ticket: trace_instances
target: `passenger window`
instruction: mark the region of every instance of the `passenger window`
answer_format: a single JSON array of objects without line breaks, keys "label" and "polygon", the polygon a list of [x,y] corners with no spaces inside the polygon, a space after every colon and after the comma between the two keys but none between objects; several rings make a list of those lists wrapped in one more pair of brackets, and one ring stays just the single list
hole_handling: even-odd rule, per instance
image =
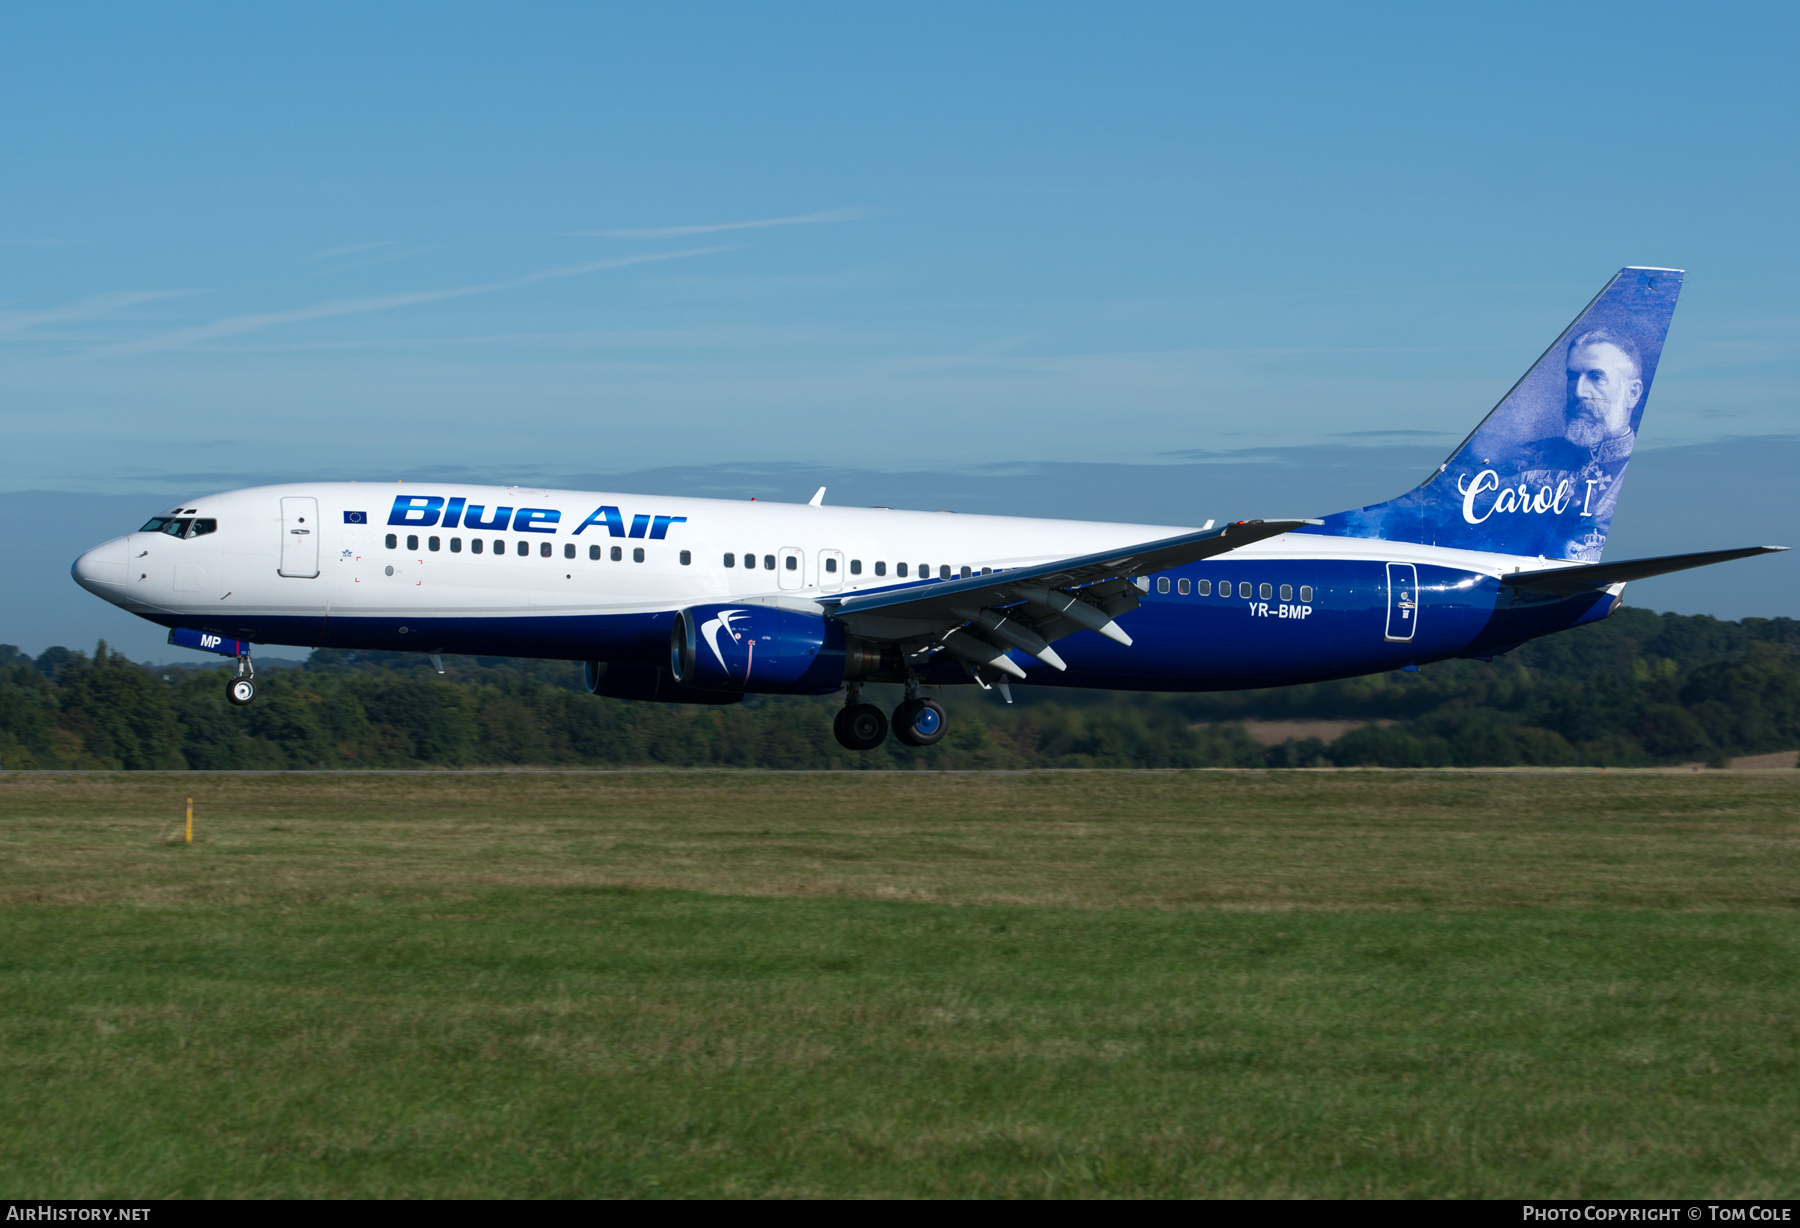
[{"label": "passenger window", "polygon": [[633,562],[641,563],[645,561],[645,553],[644,548],[639,547],[633,549]]},{"label": "passenger window", "polygon": [[887,566],[885,561],[877,561],[874,566],[874,574],[877,576],[886,576]]},{"label": "passenger window", "polygon": [[763,568],[767,570],[775,570],[776,566],[775,555],[765,555],[763,558]]},{"label": "passenger window", "polygon": [[1190,580],[1183,578],[1177,581],[1177,591],[1179,595],[1185,596],[1189,594],[1190,590]]},{"label": "passenger window", "polygon": [[441,539],[435,536],[428,538],[427,545],[430,552],[439,552],[441,547]]},{"label": "passenger window", "polygon": [[611,547],[610,552],[610,561],[622,561],[622,548],[616,545]]},{"label": "passenger window", "polygon": [[825,561],[825,569],[827,573],[836,573],[837,569],[837,559],[829,557]]},{"label": "passenger window", "polygon": [[1293,590],[1291,585],[1287,584],[1283,584],[1280,588],[1280,597],[1283,602],[1291,602],[1293,598]]},{"label": "passenger window", "polygon": [[408,535],[406,540],[407,542],[407,548],[409,552],[417,552],[419,545],[419,539],[417,535]]},{"label": "passenger window", "polygon": [[576,546],[572,543],[566,543],[564,547],[564,557],[567,559],[574,559],[576,556]]},{"label": "passenger window", "polygon": [[1310,603],[1313,599],[1313,590],[1311,586],[1301,586],[1300,591],[1300,599],[1302,603]]},{"label": "passenger window", "polygon": [[1196,582],[1196,591],[1199,596],[1211,596],[1211,580],[1202,579]]},{"label": "passenger window", "polygon": [[1270,600],[1273,596],[1273,586],[1269,583],[1265,582],[1260,584],[1260,598],[1263,600]]},{"label": "passenger window", "polygon": [[390,533],[385,536],[385,544],[388,549],[397,549],[397,535]]},{"label": "passenger window", "polygon": [[901,562],[896,564],[896,575],[900,578],[906,578],[908,575],[908,564]]},{"label": "passenger window", "polygon": [[450,539],[450,552],[455,553],[461,553],[463,544],[461,537],[454,537]]},{"label": "passenger window", "polygon": [[965,565],[960,568],[960,578],[970,578],[973,574],[972,567]]},{"label": "passenger window", "polygon": [[1166,577],[1158,577],[1157,582],[1157,591],[1161,594],[1167,594],[1170,590],[1170,580]]},{"label": "passenger window", "polygon": [[728,569],[735,568],[735,554],[729,552],[724,554],[723,559],[723,566]]},{"label": "passenger window", "polygon": [[1252,585],[1248,582],[1240,582],[1238,587],[1239,591],[1239,597],[1243,599],[1249,599],[1252,595]]},{"label": "passenger window", "polygon": [[853,559],[850,563],[850,575],[860,575],[862,572],[862,561]]},{"label": "passenger window", "polygon": [[471,540],[470,545],[471,552],[478,555],[483,553],[484,545],[482,539],[476,538]]},{"label": "passenger window", "polygon": [[552,544],[547,542],[541,542],[539,551],[540,557],[549,558],[553,556]]},{"label": "passenger window", "polygon": [[530,552],[530,546],[528,542],[523,539],[516,543],[518,557],[528,557]]},{"label": "passenger window", "polygon": [[599,561],[602,556],[602,551],[600,546],[596,545],[590,545],[588,553],[588,556],[591,561]]},{"label": "passenger window", "polygon": [[492,544],[493,548],[493,553],[497,555],[503,555],[505,552],[505,544],[503,539],[495,539]]},{"label": "passenger window", "polygon": [[792,571],[797,570],[798,564],[798,556],[788,555],[785,560],[786,569]]},{"label": "passenger window", "polygon": [[992,574],[992,568],[988,567],[983,567],[980,572],[984,576]]},{"label": "passenger window", "polygon": [[690,550],[683,550],[679,552],[679,561],[680,565],[685,566],[691,565],[692,557]]}]

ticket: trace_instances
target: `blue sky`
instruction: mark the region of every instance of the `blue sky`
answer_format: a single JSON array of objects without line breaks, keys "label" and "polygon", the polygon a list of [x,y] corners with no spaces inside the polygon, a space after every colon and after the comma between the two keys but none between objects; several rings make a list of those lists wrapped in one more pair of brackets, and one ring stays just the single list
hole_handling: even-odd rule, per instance
[{"label": "blue sky", "polygon": [[[460,473],[509,481],[729,462],[905,471],[1073,461],[1146,462],[1257,448],[1456,443],[1621,264],[1678,265],[1690,274],[1640,440],[1645,448],[1796,433],[1800,322],[1794,309],[1798,17],[1779,6],[924,6],[314,6],[11,6],[0,15],[0,399],[0,490],[199,492],[270,479]],[[1106,516],[1104,492],[1089,492],[1081,514]]]}]

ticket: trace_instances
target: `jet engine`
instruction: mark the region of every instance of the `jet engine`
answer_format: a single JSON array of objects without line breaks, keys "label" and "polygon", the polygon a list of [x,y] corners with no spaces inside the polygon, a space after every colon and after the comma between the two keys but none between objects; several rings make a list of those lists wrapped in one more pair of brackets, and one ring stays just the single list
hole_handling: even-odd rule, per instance
[{"label": "jet engine", "polygon": [[863,677],[881,668],[881,651],[847,635],[840,624],[821,615],[758,605],[711,604],[687,608],[676,614],[671,640],[670,673],[681,686],[728,692],[778,694],[827,694],[840,690],[847,678]]}]

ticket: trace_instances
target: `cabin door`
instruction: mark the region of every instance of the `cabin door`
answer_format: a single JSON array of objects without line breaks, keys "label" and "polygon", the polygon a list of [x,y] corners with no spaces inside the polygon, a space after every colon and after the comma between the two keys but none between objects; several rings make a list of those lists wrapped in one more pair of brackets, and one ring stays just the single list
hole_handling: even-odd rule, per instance
[{"label": "cabin door", "polygon": [[282,540],[278,572],[281,576],[293,578],[315,578],[319,573],[320,527],[316,499],[309,497],[282,497],[281,502],[282,524]]},{"label": "cabin door", "polygon": [[796,548],[782,548],[779,553],[779,565],[778,580],[779,588],[783,590],[798,590],[805,587],[805,558],[803,552]]},{"label": "cabin door", "polygon": [[1413,640],[1417,628],[1419,607],[1416,567],[1411,564],[1387,563],[1388,601],[1385,639],[1389,641],[1406,642]]}]

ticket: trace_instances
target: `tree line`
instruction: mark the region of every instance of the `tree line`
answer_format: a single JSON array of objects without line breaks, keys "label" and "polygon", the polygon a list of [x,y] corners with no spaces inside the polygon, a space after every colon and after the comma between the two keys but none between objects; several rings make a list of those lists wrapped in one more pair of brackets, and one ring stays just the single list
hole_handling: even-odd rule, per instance
[{"label": "tree line", "polygon": [[[9,769],[280,769],[496,766],[674,766],[764,768],[907,768],[1638,765],[1724,761],[1734,756],[1800,748],[1800,622],[1788,618],[1729,621],[1625,609],[1606,621],[1527,644],[1491,662],[1461,660],[1343,681],[1262,691],[1158,694],[1014,687],[1015,705],[972,687],[943,689],[952,732],[937,746],[913,750],[894,741],[866,755],[843,751],[830,732],[839,698],[752,697],[739,706],[702,708],[611,700],[586,694],[578,664],[448,656],[442,677],[417,654],[323,650],[285,668],[262,667],[256,703],[234,708],[223,694],[232,667],[147,666],[99,646],[93,655],[54,647],[33,658],[0,644],[0,763]],[[1334,742],[1308,737],[1266,747],[1245,731],[1244,720],[1360,721]],[[892,707],[898,688],[868,687],[869,700]]]}]

